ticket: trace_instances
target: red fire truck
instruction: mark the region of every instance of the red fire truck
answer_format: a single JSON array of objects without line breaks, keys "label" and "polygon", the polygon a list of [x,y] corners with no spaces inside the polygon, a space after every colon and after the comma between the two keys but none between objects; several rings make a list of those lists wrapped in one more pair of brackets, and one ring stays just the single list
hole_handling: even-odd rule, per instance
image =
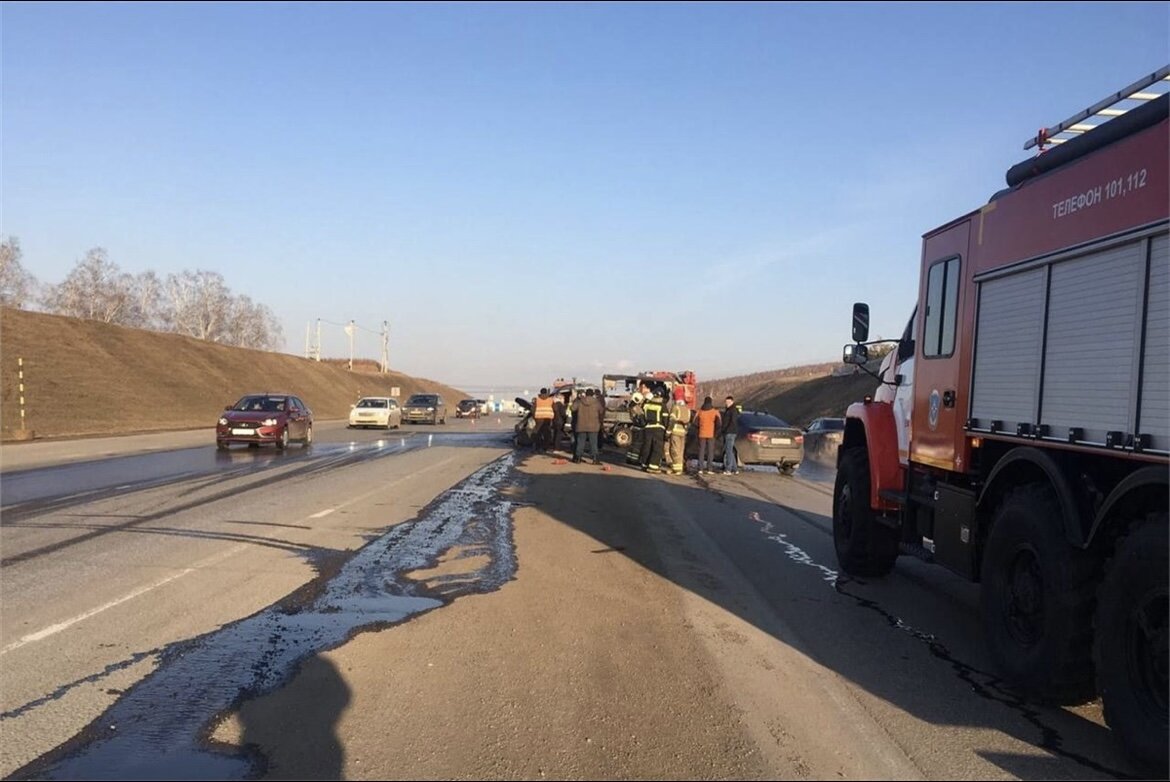
[{"label": "red fire truck", "polygon": [[[833,504],[834,542],[841,570],[854,575],[876,577],[890,572],[899,554],[916,554],[981,583],[981,609],[988,646],[997,665],[1022,692],[1041,699],[1074,703],[1101,694],[1106,721],[1134,758],[1165,771],[1168,754],[1168,497],[1170,490],[1170,282],[1168,162],[1170,68],[1164,68],[1029,141],[1044,152],[1008,170],[1007,186],[982,207],[924,235],[918,305],[896,347],[883,361],[878,392],[848,409]],[[868,356],[868,306],[857,303],[845,361],[863,365]]]}]

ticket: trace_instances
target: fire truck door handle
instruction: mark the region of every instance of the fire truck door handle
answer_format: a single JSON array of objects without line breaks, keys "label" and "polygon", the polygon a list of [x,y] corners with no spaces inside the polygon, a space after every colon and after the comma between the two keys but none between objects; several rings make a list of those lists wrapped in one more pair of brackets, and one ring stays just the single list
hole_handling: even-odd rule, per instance
[{"label": "fire truck door handle", "polygon": [[948,408],[952,408],[955,406],[956,396],[954,390],[948,390],[944,392],[942,397],[943,405]]}]

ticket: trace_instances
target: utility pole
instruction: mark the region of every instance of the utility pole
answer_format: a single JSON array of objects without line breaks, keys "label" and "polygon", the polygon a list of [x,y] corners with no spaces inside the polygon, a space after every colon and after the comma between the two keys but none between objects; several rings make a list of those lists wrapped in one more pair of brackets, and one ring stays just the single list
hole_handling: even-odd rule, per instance
[{"label": "utility pole", "polygon": [[317,318],[317,335],[315,350],[315,357],[317,362],[320,362],[321,358],[321,318]]},{"label": "utility pole", "polygon": [[389,333],[389,326],[388,321],[383,321],[382,328],[382,354],[381,358],[382,366],[381,370],[383,374],[388,373],[388,355]]},{"label": "utility pole", "polygon": [[354,344],[354,339],[355,323],[352,319],[345,327],[345,331],[349,337],[350,347],[349,363],[348,366],[350,372],[353,368]]}]

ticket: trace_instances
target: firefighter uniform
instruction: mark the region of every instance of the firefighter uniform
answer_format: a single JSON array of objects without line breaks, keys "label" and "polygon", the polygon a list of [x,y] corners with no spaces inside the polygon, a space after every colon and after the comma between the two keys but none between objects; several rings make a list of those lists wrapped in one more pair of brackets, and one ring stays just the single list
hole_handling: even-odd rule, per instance
[{"label": "firefighter uniform", "polygon": [[626,453],[626,462],[630,464],[641,464],[641,447],[645,439],[643,429],[645,424],[644,411],[644,400],[641,392],[635,392],[632,396],[627,408],[632,426],[630,430],[631,437],[629,446]]},{"label": "firefighter uniform", "polygon": [[646,423],[643,428],[643,433],[640,460],[644,470],[657,473],[661,470],[666,426],[665,410],[661,399],[657,394],[643,405],[643,411]]},{"label": "firefighter uniform", "polygon": [[683,475],[685,462],[684,452],[687,432],[691,419],[691,411],[683,399],[675,399],[671,405],[668,420],[670,426],[667,452],[670,472],[675,475]]}]

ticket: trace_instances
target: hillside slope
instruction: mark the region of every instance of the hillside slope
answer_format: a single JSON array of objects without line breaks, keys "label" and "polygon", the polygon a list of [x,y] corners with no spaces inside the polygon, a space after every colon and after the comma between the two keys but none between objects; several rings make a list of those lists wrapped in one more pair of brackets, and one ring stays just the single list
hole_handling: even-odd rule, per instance
[{"label": "hillside slope", "polygon": [[[803,427],[817,417],[843,417],[849,404],[860,401],[867,395],[872,395],[878,387],[878,381],[870,375],[859,373],[842,376],[824,376],[791,386],[749,407],[768,411],[789,423]],[[877,362],[871,362],[873,371],[877,370]]]},{"label": "hillside slope", "polygon": [[745,405],[754,407],[763,401],[783,391],[815,378],[826,376],[840,366],[840,362],[797,366],[737,376],[711,379],[700,378],[698,393],[700,398],[709,395],[714,399],[720,401],[729,394]]},{"label": "hillside slope", "polygon": [[396,373],[350,372],[340,363],[315,362],[291,355],[223,346],[175,334],[165,334],[71,318],[0,308],[0,437],[11,440],[20,426],[17,360],[23,357],[27,428],[35,431],[38,437],[128,433],[213,426],[222,408],[247,393],[268,391],[294,393],[303,399],[318,419],[343,418],[360,395],[389,394],[391,387],[399,387],[403,399],[414,392],[442,393],[450,409],[466,394],[437,382]]}]

